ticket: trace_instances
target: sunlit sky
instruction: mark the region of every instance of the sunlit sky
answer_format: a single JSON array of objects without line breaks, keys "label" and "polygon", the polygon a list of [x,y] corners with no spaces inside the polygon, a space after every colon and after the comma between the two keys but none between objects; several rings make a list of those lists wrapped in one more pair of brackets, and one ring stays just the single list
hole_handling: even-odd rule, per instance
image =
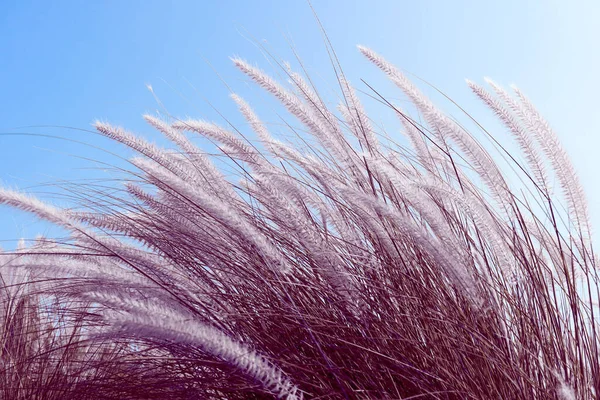
[{"label": "sunlit sky", "polygon": [[[228,97],[226,84],[260,102],[264,97],[249,89],[248,81],[231,64],[229,56],[240,56],[273,72],[258,43],[276,56],[293,61],[292,45],[315,80],[326,82],[333,77],[321,34],[309,4],[305,0],[267,1],[161,1],[157,0],[65,1],[2,0],[0,8],[0,185],[31,191],[47,199],[61,181],[73,182],[104,176],[95,160],[116,163],[115,157],[75,140],[119,154],[122,148],[95,135],[56,126],[90,129],[94,119],[110,121],[145,135],[150,135],[140,116],[159,107],[145,86],[150,83],[164,105],[172,114],[196,116],[223,122],[216,110],[228,116],[237,112]],[[385,1],[313,0],[313,5],[350,80],[362,89],[361,78],[379,85],[383,80],[381,74],[357,53],[356,44],[364,44],[378,51],[402,69],[432,83],[478,117],[489,118],[489,113],[476,101],[465,84],[464,78],[482,82],[485,75],[505,85],[515,83],[526,92],[554,127],[573,160],[589,199],[594,225],[600,228],[600,165],[599,76],[600,2],[591,0],[422,1],[394,0]],[[0,245],[9,249],[18,238],[51,232],[47,226],[26,215],[0,207]],[[28,133],[49,135],[65,139],[35,136]]]}]

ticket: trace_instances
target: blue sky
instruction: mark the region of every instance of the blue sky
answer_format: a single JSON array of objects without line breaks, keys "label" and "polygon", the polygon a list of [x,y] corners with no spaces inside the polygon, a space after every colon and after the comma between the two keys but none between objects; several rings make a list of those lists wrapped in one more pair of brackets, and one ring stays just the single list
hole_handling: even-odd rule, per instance
[{"label": "blue sky", "polygon": [[[256,102],[266,98],[232,67],[229,56],[237,55],[270,69],[254,38],[276,55],[293,61],[292,43],[309,71],[327,89],[332,76],[321,34],[306,0],[265,1],[161,1],[155,0],[53,1],[2,0],[0,4],[0,184],[13,188],[21,188],[52,200],[58,182],[81,182],[114,176],[95,160],[119,166],[119,158],[102,150],[127,155],[122,148],[91,133],[56,126],[89,129],[95,119],[110,121],[155,139],[140,117],[158,107],[145,85],[150,83],[169,111],[177,116],[196,116],[223,122],[216,109],[229,117],[236,113],[224,82]],[[588,194],[595,226],[600,227],[600,185],[596,184],[600,168],[600,122],[597,116],[600,62],[598,47],[600,7],[597,1],[509,0],[499,2],[472,0],[386,1],[314,0],[314,4],[350,80],[360,87],[361,78],[383,87],[383,76],[358,54],[355,45],[361,43],[378,51],[401,68],[431,82],[485,122],[490,117],[465,86],[465,77],[480,82],[486,75],[503,84],[516,83],[529,95],[558,133],[575,164]],[[48,226],[27,215],[0,207],[0,245],[9,249],[19,237],[52,232]],[[391,97],[399,94],[385,89]],[[27,135],[31,133],[55,138]]]}]

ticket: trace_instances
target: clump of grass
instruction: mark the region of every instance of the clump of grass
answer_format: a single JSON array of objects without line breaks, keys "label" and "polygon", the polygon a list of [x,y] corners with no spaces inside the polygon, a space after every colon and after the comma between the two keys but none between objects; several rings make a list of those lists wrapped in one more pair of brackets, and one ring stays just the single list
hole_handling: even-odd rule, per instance
[{"label": "clump of grass", "polygon": [[[303,148],[276,139],[245,100],[232,94],[248,126],[227,128],[207,121],[144,117],[179,149],[176,153],[156,146],[123,129],[97,122],[98,132],[138,152],[122,191],[84,193],[91,205],[84,211],[59,209],[19,193],[0,190],[0,202],[30,211],[68,230],[71,239],[59,246],[35,246],[19,255],[18,267],[44,277],[39,294],[57,297],[69,316],[67,327],[85,327],[85,342],[108,349],[129,362],[108,376],[102,370],[112,362],[96,357],[90,387],[103,388],[105,397],[131,398],[143,385],[145,398],[298,398],[565,399],[596,399],[600,386],[598,343],[598,275],[585,199],[572,165],[549,126],[518,88],[512,95],[490,80],[491,92],[474,83],[467,83],[512,133],[523,154],[490,153],[472,134],[440,110],[397,69],[367,47],[359,50],[388,76],[415,106],[419,119],[380,99],[398,115],[412,149],[407,149],[380,136],[340,68],[336,67],[342,99],[336,110],[329,109],[308,80],[283,67],[292,85],[286,88],[259,69],[239,59],[232,60],[239,69],[278,100],[305,129],[297,135],[311,145]],[[238,175],[228,176],[188,136],[197,134],[213,141]],[[521,180],[518,190],[497,159],[507,157]],[[41,324],[21,310],[17,318],[37,332]],[[44,372],[32,371],[39,385],[44,386]],[[247,132],[254,131],[260,143],[245,140]],[[72,369],[65,377],[78,380],[82,373]],[[549,184],[557,181],[562,193],[556,196]],[[113,388],[128,382],[120,391]]]},{"label": "clump of grass", "polygon": [[165,360],[164,351],[148,346],[137,346],[133,353],[132,343],[90,334],[101,323],[90,304],[62,295],[69,285],[77,285],[77,280],[73,278],[61,286],[61,290],[49,290],[50,279],[65,279],[60,276],[44,276],[44,271],[51,269],[58,260],[47,256],[57,252],[56,245],[46,239],[36,239],[36,245],[28,249],[22,244],[17,252],[0,254],[0,268],[2,279],[0,322],[0,398],[20,400],[81,399],[160,399],[174,395],[180,399],[194,394],[189,382],[170,372],[171,365],[180,361]]}]

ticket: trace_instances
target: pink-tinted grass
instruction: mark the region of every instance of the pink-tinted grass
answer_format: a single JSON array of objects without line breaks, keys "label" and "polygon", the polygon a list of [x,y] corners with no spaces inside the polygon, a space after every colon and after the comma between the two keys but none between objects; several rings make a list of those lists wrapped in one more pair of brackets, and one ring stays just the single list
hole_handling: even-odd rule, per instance
[{"label": "pink-tinted grass", "polygon": [[[0,191],[0,202],[30,211],[63,227],[71,237],[60,243],[41,240],[35,245],[4,256],[3,271],[27,271],[29,278],[16,286],[33,288],[25,294],[6,291],[3,319],[3,376],[8,398],[245,398],[394,399],[596,399],[600,384],[598,349],[598,276],[585,199],[573,169],[550,128],[518,89],[514,97],[492,82],[493,95],[474,83],[468,83],[515,138],[523,154],[490,153],[472,134],[437,108],[398,70],[370,49],[359,50],[391,79],[414,105],[418,115],[409,116],[373,90],[372,95],[399,117],[412,148],[407,149],[379,135],[374,115],[367,115],[356,92],[334,62],[342,95],[339,107],[328,108],[307,79],[283,67],[292,84],[287,88],[244,60],[233,60],[242,72],[276,98],[303,127],[297,135],[313,144],[309,152],[276,138],[242,97],[232,96],[248,124],[234,129],[208,122],[146,116],[147,121],[172,141],[177,151],[160,148],[123,129],[98,122],[98,132],[138,152],[122,190],[107,191],[89,186],[76,195],[87,206],[82,210],[61,210],[15,192]],[[198,134],[211,140],[237,174],[225,174],[190,138]],[[524,185],[519,188],[496,160],[506,156]],[[36,315],[50,302],[56,305],[43,322]],[[555,194],[547,184],[554,176],[562,192]],[[260,142],[245,140],[251,130]]]}]

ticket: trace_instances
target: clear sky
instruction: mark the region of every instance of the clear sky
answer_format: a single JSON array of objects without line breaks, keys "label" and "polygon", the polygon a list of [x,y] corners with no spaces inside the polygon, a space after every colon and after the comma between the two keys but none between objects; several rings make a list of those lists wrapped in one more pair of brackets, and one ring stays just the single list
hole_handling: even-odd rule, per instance
[{"label": "clear sky", "polygon": [[[266,40],[267,49],[292,61],[291,41],[311,74],[324,82],[332,77],[320,32],[306,0],[253,1],[241,0],[133,0],[57,1],[1,0],[0,9],[0,183],[5,186],[24,189],[49,199],[57,182],[110,176],[110,172],[97,171],[101,165],[88,159],[118,164],[118,158],[73,140],[125,155],[121,147],[87,132],[39,126],[64,126],[87,129],[96,118],[109,121],[151,136],[140,115],[158,108],[145,86],[150,83],[171,113],[180,116],[190,115],[222,121],[211,105],[229,117],[236,113],[221,78],[233,88],[261,99],[259,92],[249,89],[245,78],[232,67],[229,57],[235,54],[268,68],[268,63],[253,39]],[[595,226],[600,230],[600,186],[596,181],[600,170],[600,125],[598,109],[600,55],[600,4],[597,0],[507,0],[501,1],[461,0],[362,0],[313,0],[314,6],[327,31],[348,76],[359,88],[361,78],[379,85],[382,81],[381,74],[357,53],[355,44],[364,44],[380,52],[399,67],[433,83],[479,117],[488,113],[474,99],[464,82],[464,77],[481,82],[486,75],[503,84],[515,83],[524,90],[553,125],[573,160],[588,194]],[[16,239],[51,231],[31,217],[0,207],[0,245],[10,249]],[[52,135],[69,140],[25,135],[29,133]]]}]

